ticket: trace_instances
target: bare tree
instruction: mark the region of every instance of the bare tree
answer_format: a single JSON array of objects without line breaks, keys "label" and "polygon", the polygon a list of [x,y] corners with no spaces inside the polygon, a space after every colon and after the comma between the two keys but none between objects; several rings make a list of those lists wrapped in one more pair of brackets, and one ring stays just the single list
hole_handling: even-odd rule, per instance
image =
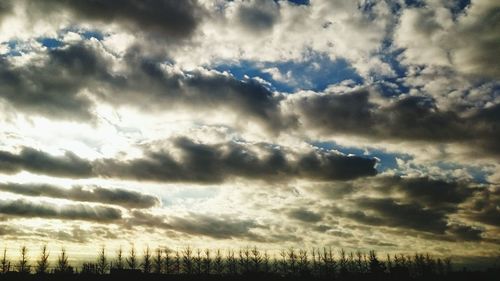
[{"label": "bare tree", "polygon": [[226,260],[227,264],[227,268],[228,274],[232,275],[236,275],[238,272],[237,261],[235,256],[235,252],[232,250],[228,250],[227,258]]},{"label": "bare tree", "polygon": [[155,251],[155,256],[153,260],[153,272],[157,274],[161,274],[163,271],[163,262],[162,251],[160,247],[158,247]]},{"label": "bare tree", "polygon": [[107,273],[109,265],[108,261],[105,254],[105,248],[106,247],[102,246],[100,251],[99,251],[97,263],[97,273],[101,275],[103,275]]},{"label": "bare tree", "polygon": [[220,275],[222,275],[224,267],[223,261],[222,254],[220,249],[217,249],[213,263],[214,265],[213,264],[215,274]]},{"label": "bare tree", "polygon": [[251,255],[251,259],[253,266],[253,271],[255,272],[259,272],[261,268],[262,256],[260,252],[256,246],[254,246],[251,251],[252,257]]},{"label": "bare tree", "polygon": [[183,272],[187,274],[192,274],[193,272],[193,261],[192,250],[190,246],[186,247],[182,252],[182,256]]},{"label": "bare tree", "polygon": [[295,275],[297,272],[297,256],[294,248],[293,247],[289,249],[287,253],[288,257],[288,261],[289,267],[290,270],[292,275]]},{"label": "bare tree", "polygon": [[299,250],[298,259],[298,268],[299,272],[301,275],[305,275],[309,273],[309,263],[308,254],[307,250],[303,250],[301,249]]},{"label": "bare tree", "polygon": [[64,274],[69,273],[72,271],[70,265],[69,267],[68,257],[64,248],[62,248],[61,251],[60,255],[58,257],[57,264],[55,270],[56,273],[59,273]]},{"label": "bare tree", "polygon": [[267,274],[270,273],[270,259],[269,254],[265,251],[262,257],[262,271]]},{"label": "bare tree", "polygon": [[280,253],[280,258],[281,256],[280,262],[280,266],[279,271],[282,276],[284,276],[288,274],[288,266],[287,255],[287,251],[285,250],[281,250]]},{"label": "bare tree", "polygon": [[202,251],[199,249],[197,249],[196,254],[195,258],[194,256],[194,261],[196,274],[201,274],[202,272],[202,259],[201,255]]},{"label": "bare tree", "polygon": [[0,264],[1,268],[0,267],[1,273],[3,273],[4,274],[10,271],[11,265],[10,261],[7,258],[7,250],[8,249],[4,248],[3,256],[1,262],[0,260]]},{"label": "bare tree", "polygon": [[43,274],[47,273],[49,265],[48,258],[49,258],[49,254],[47,249],[47,245],[43,245],[42,247],[42,251],[38,261],[37,260],[36,273],[39,274]]},{"label": "bare tree", "polygon": [[375,251],[371,250],[369,253],[369,263],[370,271],[372,274],[376,274],[378,275],[384,272],[384,265],[379,261]]},{"label": "bare tree", "polygon": [[137,267],[137,260],[136,253],[134,245],[132,245],[130,250],[129,257],[126,259],[129,269],[135,270]]},{"label": "bare tree", "polygon": [[123,250],[121,246],[120,247],[117,252],[117,257],[115,265],[115,268],[119,270],[123,270],[124,266]]},{"label": "bare tree", "polygon": [[141,265],[142,265],[143,273],[149,274],[150,273],[151,273],[152,266],[151,259],[151,254],[149,246],[148,245],[144,251],[143,262]]},{"label": "bare tree", "polygon": [[181,256],[178,250],[177,250],[174,257],[173,264],[172,273],[176,274],[180,274],[181,270]]},{"label": "bare tree", "polygon": [[250,251],[249,247],[244,248],[246,249],[240,249],[239,252],[239,260],[240,268],[241,272],[245,274],[250,272],[251,268]]},{"label": "bare tree", "polygon": [[204,274],[209,275],[211,272],[212,268],[212,264],[211,253],[209,249],[207,249],[204,251],[203,264],[203,270]]},{"label": "bare tree", "polygon": [[451,258],[447,257],[444,259],[445,269],[445,274],[448,275],[452,272],[452,267]]},{"label": "bare tree", "polygon": [[167,274],[169,274],[173,272],[174,270],[173,268],[175,264],[175,256],[173,259],[171,256],[171,250],[168,248],[165,249],[164,268],[164,272]]},{"label": "bare tree", "polygon": [[21,273],[30,273],[31,271],[31,266],[29,265],[28,256],[28,250],[26,246],[22,246],[21,249],[21,257],[18,264],[18,271]]}]

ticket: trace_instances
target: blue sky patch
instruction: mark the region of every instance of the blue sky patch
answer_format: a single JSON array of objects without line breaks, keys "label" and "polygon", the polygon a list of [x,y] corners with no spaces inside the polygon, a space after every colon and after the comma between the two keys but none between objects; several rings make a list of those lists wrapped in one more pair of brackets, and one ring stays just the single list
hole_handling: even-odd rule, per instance
[{"label": "blue sky patch", "polygon": [[63,46],[64,42],[54,38],[41,38],[36,41],[40,42],[44,47],[51,49],[56,48]]},{"label": "blue sky patch", "polygon": [[351,80],[358,84],[363,84],[363,79],[354,69],[346,59],[338,59],[333,61],[325,55],[318,54],[314,54],[304,61],[296,62],[297,61],[275,62],[261,62],[243,61],[239,63],[229,64],[220,64],[213,67],[219,71],[226,71],[230,73],[238,79],[244,79],[246,75],[251,78],[258,77],[264,79],[272,84],[272,90],[283,92],[294,92],[298,90],[304,90],[323,91],[330,85],[339,83],[345,80]]},{"label": "blue sky patch", "polygon": [[377,158],[380,160],[378,164],[377,169],[379,172],[383,172],[389,169],[396,169],[398,166],[396,160],[396,158],[407,160],[411,159],[410,155],[403,154],[389,153],[376,149],[370,149],[364,150],[364,149],[342,146],[332,141],[330,142],[310,142],[310,144],[318,148],[329,150],[336,150],[342,153],[347,154],[352,154],[358,156],[369,158]]},{"label": "blue sky patch", "polygon": [[310,3],[310,1],[308,0],[288,0],[288,2],[291,2],[298,5],[309,5]]}]

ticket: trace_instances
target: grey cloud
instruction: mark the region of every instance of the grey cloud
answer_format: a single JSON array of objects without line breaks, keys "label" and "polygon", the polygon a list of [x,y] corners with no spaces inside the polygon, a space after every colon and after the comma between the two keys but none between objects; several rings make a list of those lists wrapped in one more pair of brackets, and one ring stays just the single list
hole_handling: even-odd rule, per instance
[{"label": "grey cloud", "polygon": [[[181,152],[181,160],[176,160],[171,153],[161,150],[145,150],[145,157],[124,161],[113,159],[100,159],[93,161],[82,159],[70,152],[58,157],[30,148],[23,148],[18,155],[7,151],[0,151],[0,170],[10,173],[14,173],[25,170],[36,173],[77,178],[103,177],[172,182],[186,181],[191,182],[221,182],[228,178],[235,177],[281,181],[293,178],[307,178],[320,181],[345,180],[376,175],[375,160],[367,158],[354,156],[347,156],[328,151],[317,150],[304,154],[272,147],[268,144],[262,144],[255,147],[232,142],[210,145],[196,143],[186,138],[179,138],[173,141],[173,145]],[[259,147],[265,151],[267,155],[261,156],[250,150]],[[299,160],[291,160],[290,157],[294,157]]]},{"label": "grey cloud", "polygon": [[449,181],[433,179],[426,177],[408,177],[404,178],[398,177],[385,177],[378,179],[382,189],[396,191],[405,194],[407,200],[415,201],[430,208],[438,209],[446,209],[450,211],[455,210],[459,204],[464,202],[471,197],[478,191],[478,187],[472,187],[472,183],[457,181]]},{"label": "grey cloud", "polygon": [[[85,229],[83,229],[78,226],[73,226],[68,230],[62,230],[56,231],[45,229],[37,229],[37,237],[46,237],[50,239],[56,239],[60,241],[68,242],[81,243],[91,243],[96,241],[94,240],[105,239],[118,239],[117,233],[104,226],[100,225],[99,227],[92,227]],[[123,232],[120,233],[120,238],[123,238]]]},{"label": "grey cloud", "polygon": [[251,232],[250,230],[259,226],[252,220],[241,220],[226,216],[220,216],[216,218],[204,215],[195,215],[193,214],[186,218],[175,217],[170,222],[174,230],[195,235],[203,235],[220,239],[242,238],[253,239],[258,239],[257,235]]},{"label": "grey cloud", "polygon": [[254,220],[242,220],[226,215],[217,216],[217,217],[206,215],[192,213],[187,216],[182,217],[178,216],[165,216],[153,215],[149,213],[136,210],[132,212],[132,217],[127,221],[127,225],[131,227],[138,226],[143,226],[166,229],[197,236],[200,235],[219,239],[244,238],[257,241],[262,240],[262,237],[252,232],[252,229],[260,227]]},{"label": "grey cloud", "polygon": [[482,236],[483,230],[473,227],[467,225],[459,224],[454,224],[449,227],[448,232],[449,232],[456,236],[459,240],[470,241],[480,241],[482,240]]},{"label": "grey cloud", "polygon": [[228,109],[238,114],[245,114],[247,118],[262,125],[271,132],[278,133],[283,128],[296,126],[296,120],[292,117],[282,117],[279,102],[283,97],[270,91],[258,82],[252,79],[242,81],[220,73],[195,70],[189,73],[166,71],[159,62],[164,59],[145,57],[142,51],[132,47],[121,61],[128,70],[117,73],[111,69],[111,62],[106,57],[103,50],[84,42],[48,50],[46,59],[36,63],[32,62],[17,68],[5,58],[0,58],[0,97],[23,111],[53,118],[92,121],[95,117],[93,111],[94,104],[89,97],[82,94],[82,90],[86,89],[88,95],[92,95],[102,101],[111,103],[116,106],[123,105],[143,105],[149,109],[162,110],[179,106],[200,110]]},{"label": "grey cloud", "polygon": [[18,237],[25,234],[24,231],[21,230],[15,227],[12,227],[8,225],[4,224],[0,224],[0,236],[11,236]]},{"label": "grey cloud", "polygon": [[484,190],[481,192],[476,194],[476,197],[465,207],[469,207],[463,211],[469,218],[482,223],[495,226],[500,226],[500,189],[498,188],[491,190]]},{"label": "grey cloud", "polygon": [[376,163],[375,159],[366,158],[355,156],[347,156],[331,153],[309,153],[311,154],[301,156],[297,166],[299,171],[299,174],[305,177],[314,179],[333,180],[349,180],[361,177],[372,176],[377,173],[374,167]]},{"label": "grey cloud", "polygon": [[0,200],[0,213],[7,215],[21,217],[26,217],[31,218],[36,217],[53,219],[72,220],[83,220],[99,222],[112,222],[121,219],[122,213],[119,209],[110,207],[98,206],[93,206],[81,204],[76,204],[66,205],[59,207],[46,203],[41,202],[39,203],[35,203],[21,199],[15,200]]},{"label": "grey cloud", "polygon": [[[124,59],[132,70],[121,79],[116,79],[111,86],[115,92],[120,92],[122,102],[145,104],[149,107],[157,105],[157,109],[164,110],[166,106],[171,107],[177,105],[199,110],[209,110],[215,108],[224,108],[232,111],[236,110],[239,115],[243,115],[247,118],[262,125],[272,133],[276,133],[285,128],[296,126],[296,120],[292,117],[282,117],[279,103],[283,97],[270,91],[257,81],[250,79],[240,81],[231,76],[219,73],[194,70],[188,73],[180,73],[176,71],[166,71],[162,65],[156,63],[157,59],[144,57],[141,50],[131,47]],[[116,96],[103,96],[105,100],[112,99],[116,102]],[[148,92],[144,93],[144,85],[147,85]]]},{"label": "grey cloud", "polygon": [[385,199],[377,198],[360,198],[355,200],[355,204],[361,210],[354,212],[345,212],[337,209],[336,212],[355,220],[366,224],[406,228],[433,233],[444,233],[447,228],[447,214],[441,211],[431,209],[427,209],[415,203],[399,203],[394,200],[389,198]]},{"label": "grey cloud", "polygon": [[31,172],[56,176],[71,177],[77,178],[86,177],[90,177],[92,174],[92,165],[87,161],[70,152],[66,152],[64,156],[53,156],[44,152],[24,147],[18,155],[7,151],[0,151],[0,171],[11,173],[18,172],[22,170],[26,170]]},{"label": "grey cloud", "polygon": [[255,0],[247,3],[243,2],[242,4],[238,6],[236,16],[240,23],[243,27],[252,31],[259,32],[266,31],[272,29],[272,28],[279,18],[279,11],[278,4],[273,1],[259,0]]},{"label": "grey cloud", "polygon": [[55,118],[63,118],[73,120],[93,120],[92,109],[93,105],[89,98],[81,94],[81,89],[94,87],[100,80],[112,79],[107,72],[105,60],[91,47],[82,45],[73,45],[58,49],[52,49],[48,51],[46,59],[41,63],[36,63],[19,66],[14,66],[5,58],[0,58],[0,97],[19,109],[28,112]]},{"label": "grey cloud", "polygon": [[289,98],[287,106],[297,112],[300,121],[307,128],[312,128],[325,134],[342,134],[357,135],[376,140],[393,140],[422,141],[448,143],[459,143],[480,148],[483,154],[488,155],[500,153],[496,141],[500,136],[500,131],[496,127],[496,121],[500,116],[500,105],[477,109],[467,116],[462,116],[457,112],[450,110],[440,110],[433,99],[425,96],[411,96],[395,99],[383,105],[378,104],[371,100],[372,95],[369,90],[357,90],[352,92],[341,94],[328,93],[324,94],[308,94]]},{"label": "grey cloud", "polygon": [[[177,162],[168,152],[148,152],[148,157],[121,162],[110,159],[100,161],[95,164],[95,173],[100,176],[105,177],[131,178],[141,180],[209,182],[219,182],[231,177],[240,177],[253,179],[280,180],[287,180],[291,178],[306,178],[325,181],[336,180],[347,180],[376,174],[375,165],[375,160],[361,157],[340,155],[332,152],[315,151],[304,155],[284,151],[275,148],[265,147],[268,156],[260,156],[252,152],[250,147],[232,142],[213,145],[198,144],[187,138],[179,138],[173,143],[181,152],[181,159]],[[295,161],[287,159],[292,155],[299,159]]]},{"label": "grey cloud", "polygon": [[0,2],[0,23],[1,25],[4,15],[10,13],[12,9],[12,4],[8,1],[4,1]]},{"label": "grey cloud", "polygon": [[[406,63],[418,65],[444,65],[448,66],[456,71],[479,77],[500,78],[500,70],[496,54],[500,51],[499,34],[491,31],[500,28],[498,19],[500,12],[499,4],[492,1],[472,1],[463,14],[453,19],[453,23],[450,27],[450,17],[440,12],[442,8],[449,8],[451,1],[437,1],[416,9],[408,9],[403,12],[400,25],[396,34],[396,46],[406,49],[402,54]],[[422,53],[422,48],[429,50]]]},{"label": "grey cloud", "polygon": [[293,209],[287,213],[288,216],[293,219],[305,222],[313,223],[321,221],[323,217],[321,214],[305,209]]},{"label": "grey cloud", "polygon": [[334,132],[367,133],[365,128],[370,128],[374,123],[372,115],[372,109],[373,105],[370,104],[368,99],[369,95],[368,91],[359,91],[351,93],[339,95],[335,94],[322,94],[306,95],[296,98],[292,96],[290,101],[292,104],[290,107],[298,111],[305,126],[318,129],[329,132]]},{"label": "grey cloud", "polygon": [[41,196],[87,202],[97,202],[106,204],[119,205],[128,208],[149,208],[157,206],[161,203],[157,197],[123,189],[109,188],[105,188],[97,186],[74,186],[68,189],[56,186],[43,184],[30,184],[0,183],[0,191],[4,191],[19,194],[30,196]]},{"label": "grey cloud", "polygon": [[296,106],[307,125],[322,130],[327,133],[345,133],[361,135],[377,138],[398,139],[409,139],[435,141],[450,140],[454,141],[470,134],[462,126],[460,120],[456,114],[450,112],[440,113],[431,100],[425,97],[408,97],[398,100],[387,106],[380,106],[370,101],[370,92],[366,90],[359,90],[350,93],[338,94],[307,95],[295,101]]},{"label": "grey cloud", "polygon": [[86,0],[77,1],[65,0],[59,0],[33,1],[29,0],[28,10],[30,13],[39,12],[48,14],[65,9],[69,11],[79,19],[85,20],[96,21],[102,23],[117,23],[134,31],[145,31],[159,35],[173,37],[177,39],[187,37],[191,35],[199,24],[203,15],[203,11],[197,0],[187,0],[183,1],[169,0],[148,0],[140,1],[128,0],[124,1]]}]

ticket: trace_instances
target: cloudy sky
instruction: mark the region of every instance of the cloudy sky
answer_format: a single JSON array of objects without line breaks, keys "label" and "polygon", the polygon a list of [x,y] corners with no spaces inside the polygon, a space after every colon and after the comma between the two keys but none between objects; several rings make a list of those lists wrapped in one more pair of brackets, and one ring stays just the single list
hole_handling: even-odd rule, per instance
[{"label": "cloudy sky", "polygon": [[293,0],[234,0],[138,1],[0,0],[0,246],[16,253],[20,245],[28,245],[36,251],[45,242],[56,252],[63,244],[74,259],[95,256],[97,245],[106,245],[110,252],[122,245],[125,249],[133,242],[138,249],[148,246],[234,248],[254,245],[272,251],[287,247],[306,248],[316,246],[363,250],[374,249],[382,253],[424,252],[464,259],[487,259],[500,255],[500,58],[500,2],[491,0]]}]

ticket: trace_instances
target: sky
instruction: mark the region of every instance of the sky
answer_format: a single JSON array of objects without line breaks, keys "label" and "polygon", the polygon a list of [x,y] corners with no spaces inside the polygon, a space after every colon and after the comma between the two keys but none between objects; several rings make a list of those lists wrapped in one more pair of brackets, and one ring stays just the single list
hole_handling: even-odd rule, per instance
[{"label": "sky", "polygon": [[465,261],[492,261],[500,255],[500,37],[500,2],[491,0],[382,0],[312,0],[308,1],[260,0],[158,0],[132,1],[0,0],[0,245],[16,256],[20,245],[29,245],[33,257],[44,243],[54,253],[64,246],[73,260],[95,257],[101,244],[112,255],[117,248],[168,247],[175,250],[184,247],[222,249],[254,246],[274,252],[284,248],[332,247],[338,249],[400,253],[423,252]]}]

